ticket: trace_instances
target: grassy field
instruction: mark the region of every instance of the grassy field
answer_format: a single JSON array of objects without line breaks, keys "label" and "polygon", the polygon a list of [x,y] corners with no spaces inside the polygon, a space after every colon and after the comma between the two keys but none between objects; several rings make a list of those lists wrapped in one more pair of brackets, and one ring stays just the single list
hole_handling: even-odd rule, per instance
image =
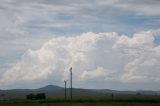
[{"label": "grassy field", "polygon": [[44,104],[40,103],[21,103],[17,104],[3,104],[0,106],[160,106],[160,103],[42,103]]},{"label": "grassy field", "polygon": [[13,99],[4,101],[0,101],[0,106],[160,106],[160,96],[152,95],[138,95],[120,94],[115,94],[113,98],[112,98],[110,94],[107,94],[102,96],[98,95],[90,96],[84,95],[78,96],[74,96],[74,98],[71,102],[71,100],[63,100],[63,97],[60,97],[48,98],[45,100],[35,100],[17,99]]},{"label": "grassy field", "polygon": [[8,102],[2,103],[1,101],[0,106],[160,106],[160,102],[155,102],[135,101],[129,102],[131,101],[109,101],[111,102],[104,101],[106,102],[102,101],[104,102],[96,101],[97,102],[91,101],[93,102],[89,101],[91,102],[87,101],[75,102],[76,101],[72,102],[57,102],[51,101],[53,102],[49,101],[51,102],[40,102],[34,101],[30,102],[18,101],[20,102],[15,102],[11,101],[13,102]]}]

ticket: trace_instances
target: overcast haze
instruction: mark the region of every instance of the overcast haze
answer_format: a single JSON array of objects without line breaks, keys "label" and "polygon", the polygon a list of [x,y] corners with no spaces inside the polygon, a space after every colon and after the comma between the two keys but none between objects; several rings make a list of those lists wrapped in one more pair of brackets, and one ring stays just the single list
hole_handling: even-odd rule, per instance
[{"label": "overcast haze", "polygon": [[69,68],[73,66],[73,86],[83,88],[104,88],[120,90],[137,90],[141,89],[150,90],[160,90],[160,11],[160,0],[75,0],[1,0],[0,3],[0,76],[0,89],[21,88],[36,88],[51,84],[63,86],[65,80],[69,80]]}]

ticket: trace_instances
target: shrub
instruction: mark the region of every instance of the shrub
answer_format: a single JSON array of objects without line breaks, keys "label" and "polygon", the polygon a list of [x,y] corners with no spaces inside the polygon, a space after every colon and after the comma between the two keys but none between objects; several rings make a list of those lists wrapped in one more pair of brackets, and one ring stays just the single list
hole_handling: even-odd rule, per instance
[{"label": "shrub", "polygon": [[27,99],[32,100],[45,99],[46,99],[46,97],[45,93],[39,93],[37,94],[28,94],[26,97]]},{"label": "shrub", "polygon": [[33,94],[28,94],[26,97],[26,98],[32,100],[30,99],[35,99],[35,95]]},{"label": "shrub", "polygon": [[39,93],[36,95],[36,99],[46,99],[45,93]]}]

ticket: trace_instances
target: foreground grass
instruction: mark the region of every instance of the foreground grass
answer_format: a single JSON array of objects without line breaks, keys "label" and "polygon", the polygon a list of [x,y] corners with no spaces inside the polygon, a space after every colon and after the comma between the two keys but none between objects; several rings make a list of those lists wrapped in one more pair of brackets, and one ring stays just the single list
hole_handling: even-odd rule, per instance
[{"label": "foreground grass", "polygon": [[77,99],[79,100],[51,100],[47,99],[49,100],[14,100],[4,101],[0,101],[0,106],[160,106],[160,100],[156,99],[155,100],[153,99],[149,100],[139,99],[132,99],[134,100],[128,99],[123,100],[121,99],[111,100],[105,99],[107,100],[103,99],[99,100],[94,100],[90,99],[89,101],[89,99],[83,100]]},{"label": "foreground grass", "polygon": [[131,102],[126,102],[118,103],[112,102],[106,103],[108,102],[103,102],[89,103],[91,102],[87,103],[89,102],[79,103],[77,103],[73,102],[75,103],[69,102],[65,102],[67,103],[19,103],[5,104],[0,104],[0,106],[160,106],[160,103],[139,103],[135,102],[129,103]]},{"label": "foreground grass", "polygon": [[71,100],[64,100],[63,97],[54,96],[56,97],[54,98],[48,98],[45,100],[35,100],[17,99],[12,99],[4,101],[0,101],[0,106],[160,106],[160,96],[150,95],[127,95],[118,94],[114,95],[114,97],[113,99],[110,95],[106,95],[102,96],[103,95],[97,96],[99,95],[91,96],[74,96],[74,98],[71,102]]}]

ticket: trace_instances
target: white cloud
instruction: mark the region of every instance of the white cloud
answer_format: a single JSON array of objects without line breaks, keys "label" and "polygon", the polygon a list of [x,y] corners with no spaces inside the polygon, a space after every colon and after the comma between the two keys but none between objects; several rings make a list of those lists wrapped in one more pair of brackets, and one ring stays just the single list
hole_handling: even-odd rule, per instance
[{"label": "white cloud", "polygon": [[132,11],[136,13],[137,15],[141,15],[154,16],[160,16],[160,14],[158,10],[160,9],[159,5],[160,3],[158,0],[140,0],[142,1],[136,0],[124,0],[126,1],[122,0],[100,0],[102,1],[96,0],[96,3],[102,6],[109,6],[124,10],[125,11]]},{"label": "white cloud", "polygon": [[[158,28],[159,12],[159,3],[155,0],[149,1],[151,0],[134,1],[128,0],[124,1],[120,0],[95,0],[91,2],[90,0],[81,0],[77,1],[67,0],[63,1],[55,0],[54,1],[48,0],[1,0],[0,3],[0,45],[0,55],[2,58],[1,62],[6,62],[4,66],[0,68],[8,70],[2,75],[1,81],[4,85],[8,85],[21,82],[30,83],[33,81],[38,81],[51,80],[48,78],[53,76],[52,80],[58,80],[60,81],[68,78],[68,67],[73,66],[75,71],[75,75],[78,81],[82,81],[82,75],[84,79],[88,76],[90,76],[89,80],[97,79],[107,81],[112,81],[131,82],[136,79],[145,81],[151,77],[151,81],[157,81],[159,78],[152,78],[153,75],[135,75],[135,72],[139,74],[139,70],[145,70],[144,65],[139,63],[143,62],[146,64],[153,63],[152,66],[148,66],[148,70],[153,67],[158,71],[158,65],[154,65],[159,63],[159,45],[154,43],[155,35],[159,34],[159,31],[147,31],[134,34],[132,38],[127,35],[119,35],[115,32],[111,33],[86,33],[79,36],[71,37],[54,37],[55,36],[62,36],[75,35],[75,33],[80,33],[89,31],[94,32],[113,31],[127,33],[132,33],[132,31],[144,29],[148,29],[148,25],[139,23],[138,25],[130,24],[132,21],[136,23],[143,21],[151,23],[151,28],[157,26]],[[9,70],[8,68],[17,62],[20,54],[27,50],[29,49],[18,63]],[[91,72],[99,73],[99,76],[104,72],[108,74],[103,74],[103,78],[97,77]],[[128,70],[136,66],[138,67],[134,70]],[[104,71],[98,71],[100,67]],[[145,16],[138,16],[134,14],[143,15]],[[121,20],[122,17],[126,21]],[[156,20],[156,24],[152,22]],[[53,37],[51,41],[47,41]],[[155,18],[151,16],[158,16]],[[146,59],[142,56],[148,57]],[[127,19],[133,16],[133,18]],[[146,70],[145,72],[150,73]]]},{"label": "white cloud", "polygon": [[132,38],[125,35],[121,36],[114,32],[108,33],[92,33],[92,32],[81,34],[83,35],[72,37],[55,37],[44,44],[40,49],[36,50],[29,50],[24,54],[19,62],[3,74],[0,80],[1,85],[8,86],[14,84],[18,84],[33,83],[38,81],[42,81],[49,80],[52,76],[51,82],[55,80],[57,81],[56,83],[60,84],[64,79],[68,79],[68,70],[72,65],[75,81],[83,82],[100,80],[104,83],[108,81],[114,81],[122,83],[141,82],[156,82],[160,80],[160,74],[159,72],[160,68],[159,64],[160,64],[160,45],[154,45],[154,36],[158,35],[158,31],[156,32],[152,30],[150,31],[145,31],[134,34]]},{"label": "white cloud", "polygon": [[[159,15],[159,5],[156,4],[160,3],[154,0],[143,2],[144,1],[138,2],[139,1],[134,2],[129,0],[125,2],[121,0],[100,0],[102,1],[96,0],[91,2],[86,0],[74,1],[67,0],[63,1],[37,0],[34,1],[30,0],[0,0],[0,24],[1,22],[0,29],[0,51],[11,52],[21,50],[25,50],[29,48],[37,48],[45,41],[47,41],[42,39],[48,39],[52,37],[49,37],[55,35],[56,31],[60,33],[65,29],[65,35],[67,32],[76,33],[76,28],[80,33],[85,32],[91,30],[98,29],[99,33],[101,29],[106,31],[106,29],[113,30],[113,29],[121,31],[127,28],[129,28],[124,25],[118,23],[120,22],[106,18],[111,14],[111,16],[115,16],[112,13],[123,13],[127,11],[136,11],[137,15],[139,13],[148,14]],[[73,18],[70,20],[65,20],[66,16],[70,16]],[[31,45],[30,40],[35,42]],[[62,14],[61,18],[57,16]],[[101,27],[97,24],[100,23]],[[100,27],[99,30],[96,26]],[[116,7],[119,10],[115,10]],[[159,20],[157,17],[155,20]],[[155,21],[152,19],[149,21]],[[103,14],[105,16],[100,16]]]},{"label": "white cloud", "polygon": [[108,70],[104,69],[101,67],[97,67],[97,69],[89,71],[86,71],[82,72],[81,77],[83,80],[92,79],[99,77],[102,78],[102,77],[106,77],[107,75]]}]

